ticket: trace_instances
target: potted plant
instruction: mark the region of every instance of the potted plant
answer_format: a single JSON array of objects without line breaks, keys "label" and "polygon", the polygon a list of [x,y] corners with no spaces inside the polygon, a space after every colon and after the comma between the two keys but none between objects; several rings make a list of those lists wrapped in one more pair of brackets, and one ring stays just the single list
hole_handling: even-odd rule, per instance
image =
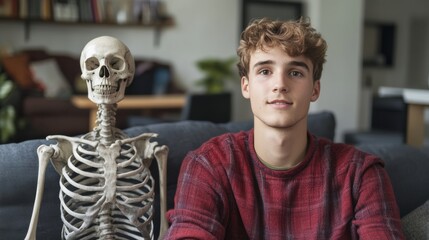
[{"label": "potted plant", "polygon": [[10,80],[4,72],[1,72],[0,75],[0,143],[4,143],[8,142],[11,138],[15,136],[16,130],[16,114],[15,107],[10,103],[10,99],[13,98],[16,87],[14,83]]},{"label": "potted plant", "polygon": [[233,65],[237,62],[235,57],[224,59],[218,59],[210,58],[204,59],[197,61],[196,65],[197,65],[198,69],[204,73],[204,77],[196,82],[197,84],[204,87],[207,93],[219,93],[225,91],[225,82],[234,78],[235,75],[233,69]]}]

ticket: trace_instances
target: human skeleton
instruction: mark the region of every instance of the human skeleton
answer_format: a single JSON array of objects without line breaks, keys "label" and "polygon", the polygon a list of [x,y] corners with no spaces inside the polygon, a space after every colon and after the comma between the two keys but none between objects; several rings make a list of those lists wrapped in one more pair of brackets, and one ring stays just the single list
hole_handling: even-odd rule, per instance
[{"label": "human skeleton", "polygon": [[145,133],[129,139],[121,130],[115,128],[115,116],[118,102],[124,98],[125,88],[131,84],[135,69],[134,60],[128,48],[120,40],[106,36],[102,36],[94,39],[87,43],[82,52],[80,60],[82,72],[82,77],[87,83],[89,99],[98,105],[97,126],[90,132],[79,138],[59,135],[48,136],[47,139],[56,140],[58,144],[52,145],[40,145],[37,151],[39,161],[38,180],[35,201],[30,225],[25,239],[31,240],[36,239],[36,232],[43,192],[46,168],[50,159],[57,172],[61,175],[59,196],[61,204],[61,217],[63,222],[62,239],[153,239],[153,220],[154,181],[148,168],[154,157],[158,165],[160,180],[160,197],[161,201],[160,212],[161,220],[160,239],[168,226],[165,218],[166,204],[166,170],[168,150],[167,146],[158,146],[157,142],[150,142],[150,138],[158,136],[153,133]]}]

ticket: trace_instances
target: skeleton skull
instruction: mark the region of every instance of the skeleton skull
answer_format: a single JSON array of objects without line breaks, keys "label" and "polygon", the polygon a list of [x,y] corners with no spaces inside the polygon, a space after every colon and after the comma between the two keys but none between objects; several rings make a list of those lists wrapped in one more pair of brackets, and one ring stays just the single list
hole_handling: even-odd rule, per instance
[{"label": "skeleton skull", "polygon": [[88,94],[88,98],[96,104],[113,104],[121,101],[124,97],[126,87],[130,85],[133,79],[135,68],[134,60],[127,46],[117,39],[109,36],[102,36],[92,40],[86,44],[81,53],[80,62],[82,73],[81,78],[87,81]]}]

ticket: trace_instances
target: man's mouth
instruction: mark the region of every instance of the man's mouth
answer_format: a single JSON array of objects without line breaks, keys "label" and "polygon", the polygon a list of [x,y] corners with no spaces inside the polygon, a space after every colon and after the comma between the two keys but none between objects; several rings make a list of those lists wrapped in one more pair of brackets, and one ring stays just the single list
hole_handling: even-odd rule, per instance
[{"label": "man's mouth", "polygon": [[292,105],[292,102],[285,100],[271,100],[273,101],[268,101],[268,104],[279,105]]}]

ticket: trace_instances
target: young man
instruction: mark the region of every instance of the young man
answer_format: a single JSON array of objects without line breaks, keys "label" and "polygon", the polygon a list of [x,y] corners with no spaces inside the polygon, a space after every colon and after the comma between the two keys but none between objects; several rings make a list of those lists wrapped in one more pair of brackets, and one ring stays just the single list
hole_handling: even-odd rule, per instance
[{"label": "young man", "polygon": [[171,224],[165,239],[316,239],[403,239],[398,210],[390,181],[380,159],[343,144],[336,144],[325,139],[314,136],[307,131],[307,118],[310,103],[318,99],[320,92],[320,80],[327,48],[326,42],[305,18],[295,22],[272,21],[263,19],[252,22],[242,34],[238,52],[242,95],[250,101],[254,117],[254,127],[251,131],[223,135],[210,140],[198,149],[188,154],[182,166],[175,198],[175,208],[169,211],[167,216]]}]

